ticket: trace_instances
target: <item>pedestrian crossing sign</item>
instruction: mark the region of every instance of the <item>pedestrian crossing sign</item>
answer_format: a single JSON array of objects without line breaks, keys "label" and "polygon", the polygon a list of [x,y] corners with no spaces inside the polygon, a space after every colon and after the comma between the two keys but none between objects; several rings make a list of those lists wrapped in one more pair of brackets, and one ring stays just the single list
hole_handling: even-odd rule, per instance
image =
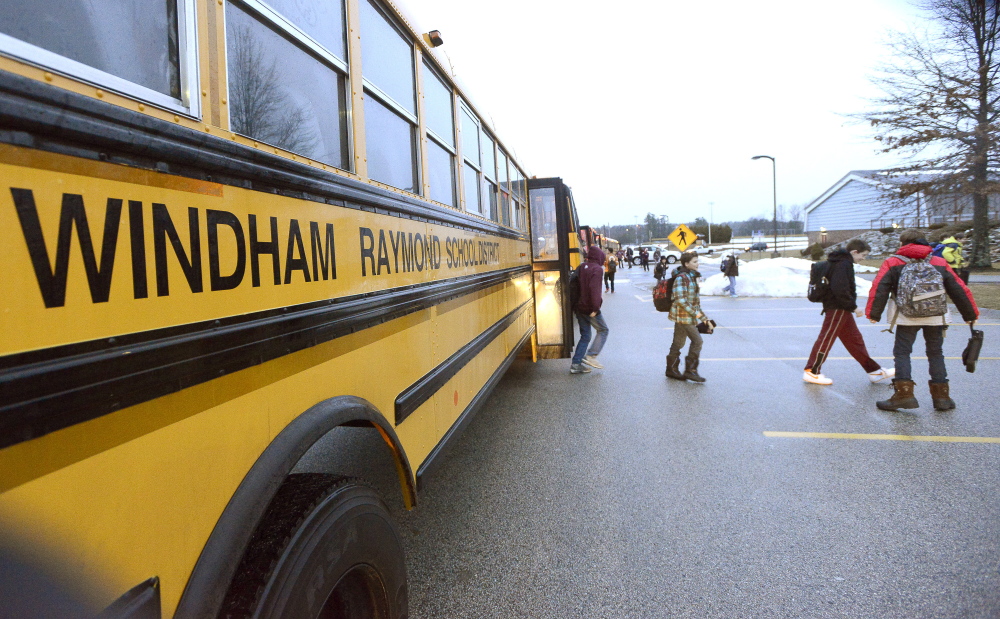
[{"label": "pedestrian crossing sign", "polygon": [[668,238],[680,251],[684,251],[697,240],[697,235],[687,226],[683,224],[680,224],[668,236]]}]

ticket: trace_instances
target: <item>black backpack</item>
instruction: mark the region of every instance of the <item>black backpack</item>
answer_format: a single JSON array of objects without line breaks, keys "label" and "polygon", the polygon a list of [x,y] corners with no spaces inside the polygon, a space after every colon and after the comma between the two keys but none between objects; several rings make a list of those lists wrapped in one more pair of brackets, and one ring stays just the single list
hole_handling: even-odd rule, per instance
[{"label": "black backpack", "polygon": [[724,273],[727,269],[729,265],[730,262],[730,258],[725,258],[720,265],[720,271]]},{"label": "black backpack", "polygon": [[829,274],[831,266],[828,260],[814,263],[811,267],[810,278],[807,296],[808,300],[815,303],[822,303],[828,299],[831,291],[829,279]]},{"label": "black backpack", "polygon": [[570,272],[568,281],[568,285],[570,309],[575,312],[581,297],[581,291],[579,275],[579,267]]}]

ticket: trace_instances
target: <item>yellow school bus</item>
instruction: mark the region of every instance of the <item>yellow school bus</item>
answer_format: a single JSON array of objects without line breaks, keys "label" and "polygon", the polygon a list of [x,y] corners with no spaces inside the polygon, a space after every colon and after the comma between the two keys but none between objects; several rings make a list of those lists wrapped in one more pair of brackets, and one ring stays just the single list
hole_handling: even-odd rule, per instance
[{"label": "yellow school bus", "polygon": [[[399,537],[385,501],[415,505],[417,489],[517,355],[566,356],[574,341],[564,283],[581,249],[572,196],[560,179],[534,179],[541,210],[531,212],[527,174],[452,75],[437,32],[418,33],[398,7],[385,0],[127,0],[106,2],[23,0],[0,11],[0,273],[0,556],[40,570],[68,590],[85,613],[124,617],[406,617],[406,568]],[[341,457],[335,473],[303,472],[299,466],[322,438]],[[371,486],[387,467],[397,481],[389,491]],[[552,227],[529,237],[529,218]]]}]

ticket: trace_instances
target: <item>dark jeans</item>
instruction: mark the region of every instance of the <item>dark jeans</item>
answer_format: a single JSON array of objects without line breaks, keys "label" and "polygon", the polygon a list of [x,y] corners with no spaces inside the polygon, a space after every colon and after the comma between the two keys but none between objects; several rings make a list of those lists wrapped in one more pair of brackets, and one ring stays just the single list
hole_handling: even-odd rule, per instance
[{"label": "dark jeans", "polygon": [[610,291],[614,292],[615,288],[614,286],[615,272],[605,272],[604,278],[606,290],[610,285]]},{"label": "dark jeans", "polygon": [[895,365],[895,378],[901,380],[912,380],[912,373],[910,356],[918,332],[922,329],[924,337],[927,357],[929,362],[929,371],[931,378],[931,382],[942,383],[947,383],[947,374],[943,352],[944,326],[911,326],[897,325],[895,341],[893,350]]}]

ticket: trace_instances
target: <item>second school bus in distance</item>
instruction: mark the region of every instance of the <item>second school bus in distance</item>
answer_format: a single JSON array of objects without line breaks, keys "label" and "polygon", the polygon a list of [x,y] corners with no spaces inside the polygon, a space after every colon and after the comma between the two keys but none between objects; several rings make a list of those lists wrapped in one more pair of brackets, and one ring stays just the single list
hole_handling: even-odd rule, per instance
[{"label": "second school bus in distance", "polygon": [[[40,614],[67,595],[84,614],[112,617],[404,617],[407,612],[406,568],[400,541],[385,501],[417,502],[417,488],[517,355],[565,357],[574,340],[564,281],[594,235],[578,225],[570,191],[559,179],[532,179],[450,75],[449,67],[395,5],[377,0],[323,0],[305,4],[283,0],[127,0],[103,2],[24,0],[0,11],[0,352],[0,559],[29,567],[7,573],[26,594],[52,582],[53,594],[29,600]],[[302,469],[321,438],[336,456],[323,474]],[[397,481],[392,487],[378,484],[387,467]]]}]

